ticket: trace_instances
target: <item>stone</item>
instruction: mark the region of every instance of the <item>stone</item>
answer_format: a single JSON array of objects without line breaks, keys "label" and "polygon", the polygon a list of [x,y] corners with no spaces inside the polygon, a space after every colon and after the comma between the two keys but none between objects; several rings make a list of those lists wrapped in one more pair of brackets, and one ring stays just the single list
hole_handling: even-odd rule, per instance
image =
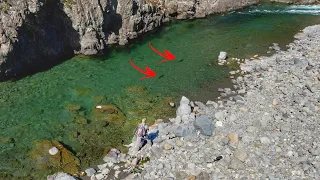
[{"label": "stone", "polygon": [[169,104],[171,107],[175,107],[175,103],[174,102],[170,102]]},{"label": "stone", "polygon": [[261,143],[264,144],[269,144],[272,142],[268,139],[270,138],[265,137],[261,137],[260,140]]},{"label": "stone", "polygon": [[95,175],[95,176],[97,180],[101,180],[104,179],[104,175],[102,174],[99,174]]},{"label": "stone", "polygon": [[203,103],[199,101],[195,101],[195,104],[201,109],[205,109],[206,107]]},{"label": "stone", "polygon": [[189,175],[188,177],[187,175],[187,180],[196,180],[198,178],[194,175]]},{"label": "stone", "polygon": [[107,167],[107,163],[104,164],[96,166],[101,170],[106,168]]},{"label": "stone", "polygon": [[103,159],[105,162],[110,162],[117,163],[119,162],[118,155],[119,153],[120,155],[120,151],[114,148],[113,147]]},{"label": "stone", "polygon": [[223,125],[222,121],[216,121],[215,126],[216,127],[223,127]]},{"label": "stone", "polygon": [[53,175],[51,175],[47,176],[47,180],[78,180],[72,176],[62,172],[58,172]]},{"label": "stone", "polygon": [[125,162],[129,159],[128,158],[127,154],[125,154],[121,153],[119,156],[119,161],[121,162]]},{"label": "stone", "polygon": [[180,147],[182,147],[184,144],[184,142],[177,138],[175,141],[177,146]]},{"label": "stone", "polygon": [[174,147],[169,143],[165,143],[163,146],[164,149],[166,150],[170,150]]},{"label": "stone", "polygon": [[222,51],[221,51],[218,57],[218,60],[226,60],[227,58],[227,53]]},{"label": "stone", "polygon": [[256,133],[258,130],[259,129],[253,126],[248,126],[246,130],[247,132],[252,133]]},{"label": "stone", "polygon": [[110,170],[107,168],[106,168],[102,170],[101,173],[101,174],[105,175],[109,174]]},{"label": "stone", "polygon": [[154,157],[158,159],[161,157],[161,151],[159,147],[153,146],[152,145],[151,152],[151,158]]},{"label": "stone", "polygon": [[88,168],[90,169],[86,169],[85,171],[88,177],[89,176],[90,177],[96,173],[96,170],[92,168]]},{"label": "stone", "polygon": [[135,167],[136,166],[137,166],[139,161],[138,158],[134,158],[131,162],[131,166]]},{"label": "stone", "polygon": [[237,73],[234,71],[230,71],[229,74],[234,75]]},{"label": "stone", "polygon": [[210,178],[209,174],[205,172],[201,172],[198,176],[197,174],[196,180],[209,180]]},{"label": "stone", "polygon": [[216,112],[215,115],[214,115],[217,120],[224,121],[225,119],[225,111],[218,111],[220,112]]},{"label": "stone", "polygon": [[157,168],[161,170],[162,169],[164,168],[164,165],[161,163],[160,162],[157,166]]},{"label": "stone", "polygon": [[[47,167],[56,167],[56,169],[59,169],[69,174],[78,176],[80,173],[80,160],[70,151],[60,143],[57,141],[53,141],[46,140],[42,141],[35,141],[33,145],[33,149],[30,153],[31,158],[32,162],[40,170],[44,169],[45,171]],[[54,155],[49,154],[48,150],[52,148],[53,147],[57,147],[59,151],[60,152]]]},{"label": "stone", "polygon": [[174,132],[177,137],[183,137],[190,138],[195,137],[197,136],[196,131],[196,130],[193,125],[179,125],[175,128]]},{"label": "stone", "polygon": [[212,121],[209,117],[205,116],[202,116],[198,117],[194,123],[195,128],[199,130],[202,135],[211,136],[212,136],[214,128],[213,123],[212,125]]},{"label": "stone", "polygon": [[237,145],[239,140],[239,136],[238,133],[230,133],[229,132],[228,137],[231,143],[234,143],[232,144]]},{"label": "stone", "polygon": [[177,171],[179,172],[175,172],[175,175],[176,179],[184,179],[188,176],[185,172],[181,171]]},{"label": "stone", "polygon": [[113,162],[109,162],[107,163],[108,167],[113,167],[114,163]]},{"label": "stone", "polygon": [[213,105],[215,107],[213,108],[218,108],[219,105],[217,105],[219,104],[213,101],[207,101],[206,105]]},{"label": "stone", "polygon": [[115,178],[119,178],[118,177],[121,172],[122,171],[115,171],[115,176],[114,174]]},{"label": "stone", "polygon": [[236,158],[243,162],[248,158],[248,156],[245,150],[246,149],[240,148],[239,148],[235,150],[234,155]]},{"label": "stone", "polygon": [[244,163],[239,160],[240,159],[233,158],[230,163],[229,165],[229,169],[240,170],[246,169],[245,168],[245,167]]},{"label": "stone", "polygon": [[191,112],[190,100],[184,96],[183,95],[180,101],[180,105],[177,110],[176,115],[179,116],[183,117],[185,115],[189,115]]},{"label": "stone", "polygon": [[55,147],[52,147],[49,151],[50,154],[53,155],[57,154],[59,150]]},{"label": "stone", "polygon": [[278,103],[277,99],[273,99],[272,102],[273,105],[277,105]]}]

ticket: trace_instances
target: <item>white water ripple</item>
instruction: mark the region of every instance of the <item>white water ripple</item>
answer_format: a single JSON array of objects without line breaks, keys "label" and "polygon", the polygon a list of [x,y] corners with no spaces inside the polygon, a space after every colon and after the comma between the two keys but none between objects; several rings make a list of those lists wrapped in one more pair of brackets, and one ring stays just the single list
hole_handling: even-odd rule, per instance
[{"label": "white water ripple", "polygon": [[305,14],[316,15],[320,15],[320,5],[293,5],[289,6],[283,7],[276,8],[278,7],[268,8],[262,7],[264,8],[258,7],[254,8],[249,10],[245,12],[238,12],[241,14]]}]

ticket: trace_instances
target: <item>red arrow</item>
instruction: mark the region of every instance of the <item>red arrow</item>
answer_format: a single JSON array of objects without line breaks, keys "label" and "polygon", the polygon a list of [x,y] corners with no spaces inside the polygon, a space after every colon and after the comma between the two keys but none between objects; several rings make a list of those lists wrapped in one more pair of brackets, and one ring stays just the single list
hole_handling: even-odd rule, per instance
[{"label": "red arrow", "polygon": [[155,77],[156,75],[156,73],[150,69],[150,68],[146,66],[145,71],[136,66],[132,61],[133,60],[130,60],[130,64],[137,70],[139,71],[143,74],[148,75],[139,79],[142,80],[146,78],[148,78]]},{"label": "red arrow", "polygon": [[170,60],[174,60],[176,57],[167,50],[164,50],[164,54],[163,54],[153,47],[152,46],[150,43],[150,41],[148,44],[151,49],[159,55],[165,58],[165,60],[160,61],[159,64],[163,62],[170,61]]}]

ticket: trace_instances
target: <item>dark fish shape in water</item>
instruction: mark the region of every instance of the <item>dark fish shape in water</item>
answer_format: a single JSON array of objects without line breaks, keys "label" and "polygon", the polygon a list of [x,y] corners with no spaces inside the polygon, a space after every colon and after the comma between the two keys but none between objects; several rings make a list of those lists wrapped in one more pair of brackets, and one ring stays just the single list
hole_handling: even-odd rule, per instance
[{"label": "dark fish shape in water", "polygon": [[183,59],[182,59],[177,62],[181,62],[185,60]]},{"label": "dark fish shape in water", "polygon": [[157,78],[159,79],[163,77],[165,76],[163,75],[162,75]]}]

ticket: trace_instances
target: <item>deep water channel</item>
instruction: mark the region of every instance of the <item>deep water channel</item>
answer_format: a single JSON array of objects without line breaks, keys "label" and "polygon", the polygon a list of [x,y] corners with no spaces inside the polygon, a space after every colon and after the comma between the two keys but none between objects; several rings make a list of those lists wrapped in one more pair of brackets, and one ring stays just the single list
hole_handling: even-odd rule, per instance
[{"label": "deep water channel", "polygon": [[[175,109],[168,106],[168,102],[175,101],[183,95],[195,100],[203,101],[215,98],[217,88],[231,86],[228,77],[228,67],[222,67],[215,64],[220,51],[226,51],[230,57],[249,58],[256,54],[267,55],[268,47],[274,43],[279,43],[282,48],[293,40],[295,34],[307,26],[320,23],[320,6],[300,6],[262,5],[240,11],[211,16],[205,19],[178,22],[167,26],[155,33],[142,37],[127,48],[114,48],[106,57],[92,58],[78,56],[50,69],[19,80],[0,83],[0,179],[12,175],[16,177],[29,176],[40,177],[36,174],[42,174],[44,178],[49,173],[56,171],[57,167],[50,167],[51,160],[43,158],[43,153],[48,153],[45,148],[48,143],[42,140],[55,140],[61,143],[81,160],[80,166],[85,167],[99,161],[111,146],[124,149],[121,143],[129,144],[133,128],[142,117],[146,117],[150,123],[159,118],[169,117],[175,114]],[[162,53],[165,48],[176,56],[176,60],[164,63],[158,64],[163,58],[154,53],[148,46],[148,42]],[[143,69],[147,66],[157,73],[156,77],[139,81],[144,76],[132,67],[129,62],[130,58],[138,66]],[[95,110],[95,105],[106,105],[104,111]]]}]

